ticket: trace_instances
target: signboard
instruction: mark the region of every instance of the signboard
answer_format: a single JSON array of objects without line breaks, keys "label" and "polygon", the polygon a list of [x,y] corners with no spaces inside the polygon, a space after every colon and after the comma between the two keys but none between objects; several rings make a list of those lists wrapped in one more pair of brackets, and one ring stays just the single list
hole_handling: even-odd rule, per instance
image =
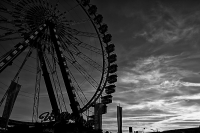
[{"label": "signboard", "polygon": [[118,133],[122,133],[122,108],[123,107],[117,106],[117,119],[118,129]]},{"label": "signboard", "polygon": [[6,101],[4,108],[3,114],[2,117],[4,120],[1,124],[1,126],[4,126],[2,127],[7,128],[7,126],[9,119],[11,113],[16,99],[19,91],[21,87],[22,86],[18,84],[13,81],[12,81],[10,86],[9,87],[9,88]]}]

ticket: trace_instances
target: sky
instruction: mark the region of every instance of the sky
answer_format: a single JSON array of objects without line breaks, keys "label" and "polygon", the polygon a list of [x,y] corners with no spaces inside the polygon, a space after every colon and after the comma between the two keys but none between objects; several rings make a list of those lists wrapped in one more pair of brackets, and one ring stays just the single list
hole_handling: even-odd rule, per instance
[{"label": "sky", "polygon": [[[98,13],[103,15],[103,22],[108,25],[108,31],[112,36],[112,42],[115,46],[117,56],[118,72],[118,79],[116,91],[113,95],[113,103],[108,105],[108,109],[107,114],[103,115],[103,129],[108,131],[117,132],[117,122],[116,113],[117,105],[120,105],[123,109],[123,132],[128,132],[128,127],[133,127],[133,130],[138,130],[146,132],[156,130],[160,131],[194,127],[198,127],[200,122],[199,118],[200,116],[200,72],[199,63],[200,53],[199,38],[200,34],[199,30],[200,2],[196,0],[122,0],[100,0],[91,0],[91,3],[97,6]],[[24,103],[29,102],[21,99]],[[23,104],[19,104],[16,106],[23,106]],[[1,76],[1,83],[4,80]]]},{"label": "sky", "polygon": [[116,1],[112,0],[109,1],[95,1],[96,5],[98,5],[99,12],[103,13],[104,20],[109,26],[109,30],[112,34],[118,57],[118,64],[119,68],[118,73],[117,91],[114,95],[113,103],[109,106],[108,111],[109,113],[104,116],[104,127],[108,129],[116,129],[116,107],[119,103],[123,108],[123,130],[127,132],[129,126],[134,128],[132,130],[152,131],[160,130],[158,131],[195,127],[199,127],[199,112],[200,108],[199,104],[200,98],[200,90],[199,59],[200,55],[199,50],[199,1],[179,0],[153,0],[151,1],[137,0]]}]

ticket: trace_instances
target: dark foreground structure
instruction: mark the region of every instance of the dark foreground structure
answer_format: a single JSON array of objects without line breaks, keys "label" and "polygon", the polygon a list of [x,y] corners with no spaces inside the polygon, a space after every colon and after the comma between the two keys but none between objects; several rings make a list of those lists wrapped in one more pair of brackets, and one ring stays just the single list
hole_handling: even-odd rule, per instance
[{"label": "dark foreground structure", "polygon": [[43,125],[39,124],[31,127],[32,126],[23,125],[19,125],[11,127],[8,127],[6,131],[4,130],[0,130],[0,133],[102,133],[102,130],[94,130],[93,128],[87,127],[77,128],[77,125],[73,123],[69,124],[62,125],[64,124],[57,125],[55,126],[51,124],[47,125]]},{"label": "dark foreground structure", "polygon": [[[7,45],[8,41],[13,41],[12,46],[6,50],[0,49],[1,56],[0,59],[0,78],[1,80],[11,81],[10,87],[3,83],[6,87],[5,92],[0,101],[0,105],[3,109],[0,120],[0,128],[1,132],[7,132],[11,133],[15,132],[38,133],[46,133],[50,132],[57,133],[66,133],[71,132],[75,133],[96,132],[102,131],[102,115],[107,113],[107,105],[112,103],[112,95],[115,91],[117,79],[117,56],[115,53],[115,46],[111,41],[113,36],[108,33],[108,26],[103,21],[103,16],[97,12],[97,6],[90,3],[90,0],[74,0],[69,2],[54,0],[0,0],[0,43]],[[17,118],[17,120],[9,120],[13,110],[14,112],[23,114],[32,104],[23,105],[27,98],[23,96],[23,102],[17,101],[20,90],[28,88],[30,89],[27,93],[31,96],[28,101],[33,101],[32,114],[27,117],[32,118],[32,123],[19,121],[22,118]],[[22,105],[19,112],[13,109],[15,105]],[[26,65],[36,70],[35,73],[26,69]],[[14,66],[15,63],[20,63],[19,67]],[[27,72],[31,72],[31,76],[27,76]],[[15,74],[8,74],[11,70]],[[8,77],[4,80],[4,75],[7,75]],[[50,99],[42,99],[43,96]],[[34,88],[33,93],[29,93]],[[46,112],[39,112],[43,110]],[[5,106],[3,103],[5,100]]]},{"label": "dark foreground structure", "polygon": [[[56,121],[40,122],[36,123],[13,120],[10,119],[8,123],[8,125],[6,129],[4,128],[0,128],[0,133],[37,133],[102,133],[102,130],[100,129],[94,129],[94,125],[83,121],[79,122],[71,122],[67,120]],[[0,117],[0,125],[4,124],[2,123],[4,122],[2,117]]]},{"label": "dark foreground structure", "polygon": [[[163,133],[200,133],[200,127],[196,127],[198,128],[193,128],[181,129],[171,130],[160,132]],[[153,133],[158,133],[156,132],[150,132]]]}]

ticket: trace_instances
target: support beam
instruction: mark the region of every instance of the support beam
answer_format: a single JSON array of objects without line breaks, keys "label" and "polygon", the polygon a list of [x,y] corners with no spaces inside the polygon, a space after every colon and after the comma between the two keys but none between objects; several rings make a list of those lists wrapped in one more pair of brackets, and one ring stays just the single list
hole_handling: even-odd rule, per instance
[{"label": "support beam", "polygon": [[38,52],[39,58],[41,65],[42,70],[44,79],[46,86],[47,90],[50,100],[51,105],[53,110],[53,112],[55,115],[55,119],[56,121],[60,113],[57,103],[53,89],[49,74],[47,70],[47,68],[43,54],[43,53],[40,43],[39,46],[40,44]]},{"label": "support beam", "polygon": [[82,114],[78,111],[80,111],[80,106],[77,100],[74,99],[76,99],[76,95],[75,94],[74,89],[71,85],[70,82],[71,82],[68,76],[70,74],[65,70],[68,69],[67,66],[64,56],[61,54],[63,54],[59,47],[60,47],[58,43],[58,38],[55,37],[58,35],[56,35],[54,30],[55,26],[53,23],[49,22],[47,25],[49,26],[50,30],[51,38],[53,42],[57,56],[60,68],[63,78],[65,85],[68,95],[70,101],[70,105],[73,113],[76,117],[80,118]]},{"label": "support beam", "polygon": [[19,44],[15,45],[13,49],[8,52],[4,55],[3,56],[0,61],[0,73],[6,68],[10,65],[12,65],[13,60],[21,54],[33,41],[41,35],[41,31],[42,31],[46,28],[46,24],[44,24],[44,25],[40,27],[32,34],[31,34],[26,38],[25,39],[22,43],[17,43]]},{"label": "support beam", "polygon": [[0,61],[0,73],[7,67],[10,65],[12,65],[13,60],[17,57],[19,56],[17,55],[20,55],[28,46],[27,44],[23,43],[19,43],[14,47],[15,48],[11,50],[4,55],[3,56],[3,57]]}]

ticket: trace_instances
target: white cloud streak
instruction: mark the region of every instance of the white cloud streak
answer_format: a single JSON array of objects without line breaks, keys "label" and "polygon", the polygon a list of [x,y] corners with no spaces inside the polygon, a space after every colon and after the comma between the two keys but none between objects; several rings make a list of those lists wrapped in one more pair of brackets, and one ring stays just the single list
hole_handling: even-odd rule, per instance
[{"label": "white cloud streak", "polygon": [[[198,99],[200,102],[200,89],[199,87],[199,93],[195,94],[186,94],[182,89],[186,89],[190,90],[190,87],[196,87],[197,90],[200,85],[200,83],[194,83],[185,81],[181,81],[186,77],[198,76],[200,75],[188,68],[180,69],[176,61],[180,61],[180,60],[183,55],[179,55],[171,56],[163,55],[158,57],[153,56],[145,58],[141,58],[134,62],[134,67],[127,69],[119,78],[119,84],[123,89],[120,90],[115,94],[116,100],[114,103],[121,103],[124,112],[129,112],[130,116],[124,117],[124,122],[133,121],[131,122],[137,123],[137,121],[141,121],[141,123],[147,123],[149,124],[148,128],[154,127],[165,130],[166,125],[175,128],[180,127],[180,122],[192,123],[194,121],[198,121],[197,116],[199,116],[200,107],[198,103]],[[106,119],[109,121],[115,121],[115,119]],[[170,94],[169,97],[162,97],[168,94]],[[136,102],[135,104],[131,104],[131,101]],[[155,92],[157,93],[147,94],[151,92]],[[179,95],[172,95],[176,93]],[[131,114],[135,116],[131,117]],[[157,119],[155,122],[155,117]],[[144,126],[143,124],[139,126]],[[192,104],[188,103],[192,102]]]}]

